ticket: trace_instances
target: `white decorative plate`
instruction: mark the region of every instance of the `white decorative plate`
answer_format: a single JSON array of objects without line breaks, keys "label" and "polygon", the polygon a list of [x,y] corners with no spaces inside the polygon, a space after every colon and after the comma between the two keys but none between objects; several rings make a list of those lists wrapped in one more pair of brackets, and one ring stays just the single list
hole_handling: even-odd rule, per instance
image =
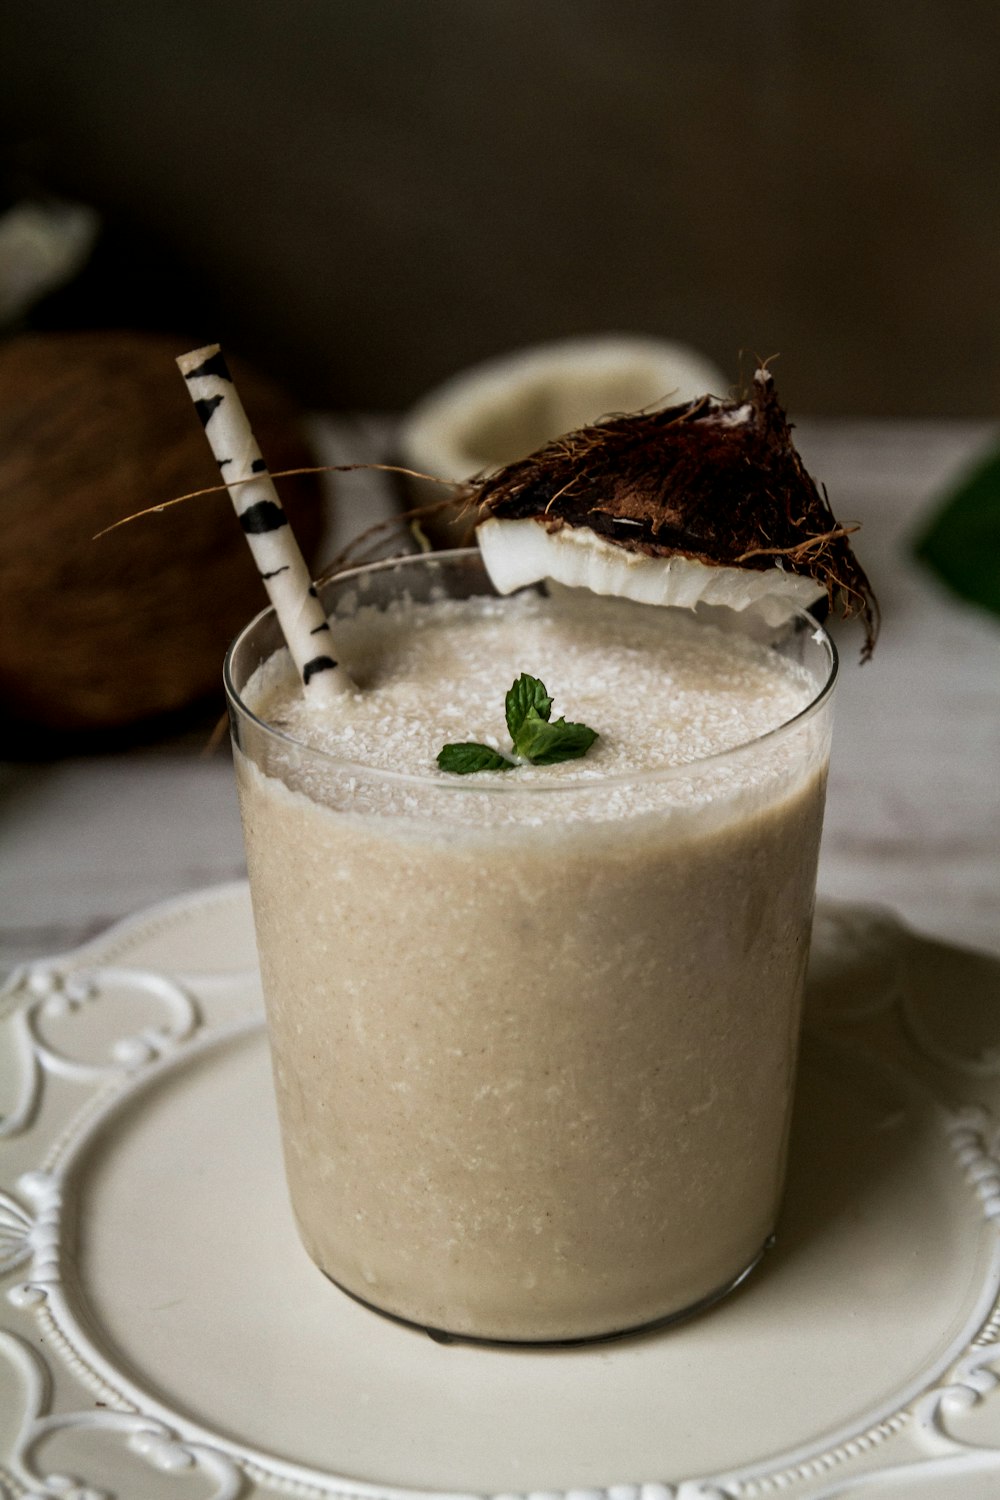
[{"label": "white decorative plate", "polygon": [[695,1500],[772,1495],[977,1497],[1000,1493],[1000,1137],[1000,962],[922,941],[877,911],[827,906],[819,914],[788,1194],[776,1247],[745,1286],[710,1313],[675,1329],[583,1350],[523,1351],[441,1345],[362,1308],[330,1286],[299,1249],[284,1195],[246,887],[236,884],[159,907],[70,955],[18,972],[0,1005],[0,1491],[55,1500],[225,1500],[274,1492],[304,1496],[537,1495],[586,1500]]}]

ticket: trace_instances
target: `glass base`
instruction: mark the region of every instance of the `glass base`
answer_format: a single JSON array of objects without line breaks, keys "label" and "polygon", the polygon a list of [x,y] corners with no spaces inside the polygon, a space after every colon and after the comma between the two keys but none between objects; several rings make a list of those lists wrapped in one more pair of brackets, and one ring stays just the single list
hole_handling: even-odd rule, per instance
[{"label": "glass base", "polygon": [[367,1309],[403,1326],[423,1332],[436,1343],[444,1345],[459,1344],[496,1348],[553,1349],[605,1343],[653,1332],[682,1323],[704,1312],[734,1291],[751,1275],[776,1240],[772,1233],[751,1260],[736,1276],[694,1303],[678,1311],[635,1325],[603,1333],[567,1338],[535,1339],[507,1339],[452,1332],[420,1323],[384,1309],[345,1287],[326,1272],[322,1273],[337,1289]]}]

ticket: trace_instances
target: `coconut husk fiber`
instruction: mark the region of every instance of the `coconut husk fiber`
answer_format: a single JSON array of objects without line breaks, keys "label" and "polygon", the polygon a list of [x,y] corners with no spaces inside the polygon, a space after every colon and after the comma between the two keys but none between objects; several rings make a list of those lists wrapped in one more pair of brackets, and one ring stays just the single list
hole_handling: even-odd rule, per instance
[{"label": "coconut husk fiber", "polygon": [[623,548],[652,557],[684,556],[709,565],[764,570],[777,566],[813,579],[845,617],[860,616],[866,635],[861,657],[870,657],[878,632],[878,602],[848,539],[855,527],[841,525],[798,455],[769,370],[761,366],[744,401],[723,401],[709,396],[664,410],[611,417],[553,440],[534,453],[471,483],[465,501],[478,507],[479,518],[533,519],[553,532],[565,526],[586,527]]},{"label": "coconut husk fiber", "polygon": [[[132,511],[219,482],[218,472],[173,360],[188,346],[182,338],[118,331],[28,334],[0,343],[0,519],[5,543],[0,553],[0,687],[10,736],[30,727],[32,744],[57,755],[66,736],[118,730],[220,693],[222,656],[234,633],[267,602],[225,492],[192,500],[180,510],[145,517],[93,541],[95,533]],[[276,470],[315,462],[297,428],[297,409],[273,383],[235,359],[233,374],[267,462]],[[313,475],[278,482],[292,522],[309,559],[321,533],[320,483]]]}]

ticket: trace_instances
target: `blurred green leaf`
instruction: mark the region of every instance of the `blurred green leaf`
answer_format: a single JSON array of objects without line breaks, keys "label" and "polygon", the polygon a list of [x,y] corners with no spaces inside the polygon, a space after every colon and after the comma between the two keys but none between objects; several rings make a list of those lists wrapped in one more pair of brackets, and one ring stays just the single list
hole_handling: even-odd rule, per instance
[{"label": "blurred green leaf", "polygon": [[996,451],[961,480],[915,545],[915,554],[926,564],[959,596],[1000,615],[1000,451]]}]

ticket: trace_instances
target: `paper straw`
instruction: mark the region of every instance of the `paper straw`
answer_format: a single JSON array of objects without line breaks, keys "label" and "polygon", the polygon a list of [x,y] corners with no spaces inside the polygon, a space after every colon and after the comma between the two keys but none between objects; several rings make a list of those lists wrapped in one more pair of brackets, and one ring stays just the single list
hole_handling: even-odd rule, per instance
[{"label": "paper straw", "polygon": [[211,344],[176,359],[234,506],[309,701],[327,702],[355,685],[331,653],[330,627],[272,479],[262,457],[219,344]]}]

